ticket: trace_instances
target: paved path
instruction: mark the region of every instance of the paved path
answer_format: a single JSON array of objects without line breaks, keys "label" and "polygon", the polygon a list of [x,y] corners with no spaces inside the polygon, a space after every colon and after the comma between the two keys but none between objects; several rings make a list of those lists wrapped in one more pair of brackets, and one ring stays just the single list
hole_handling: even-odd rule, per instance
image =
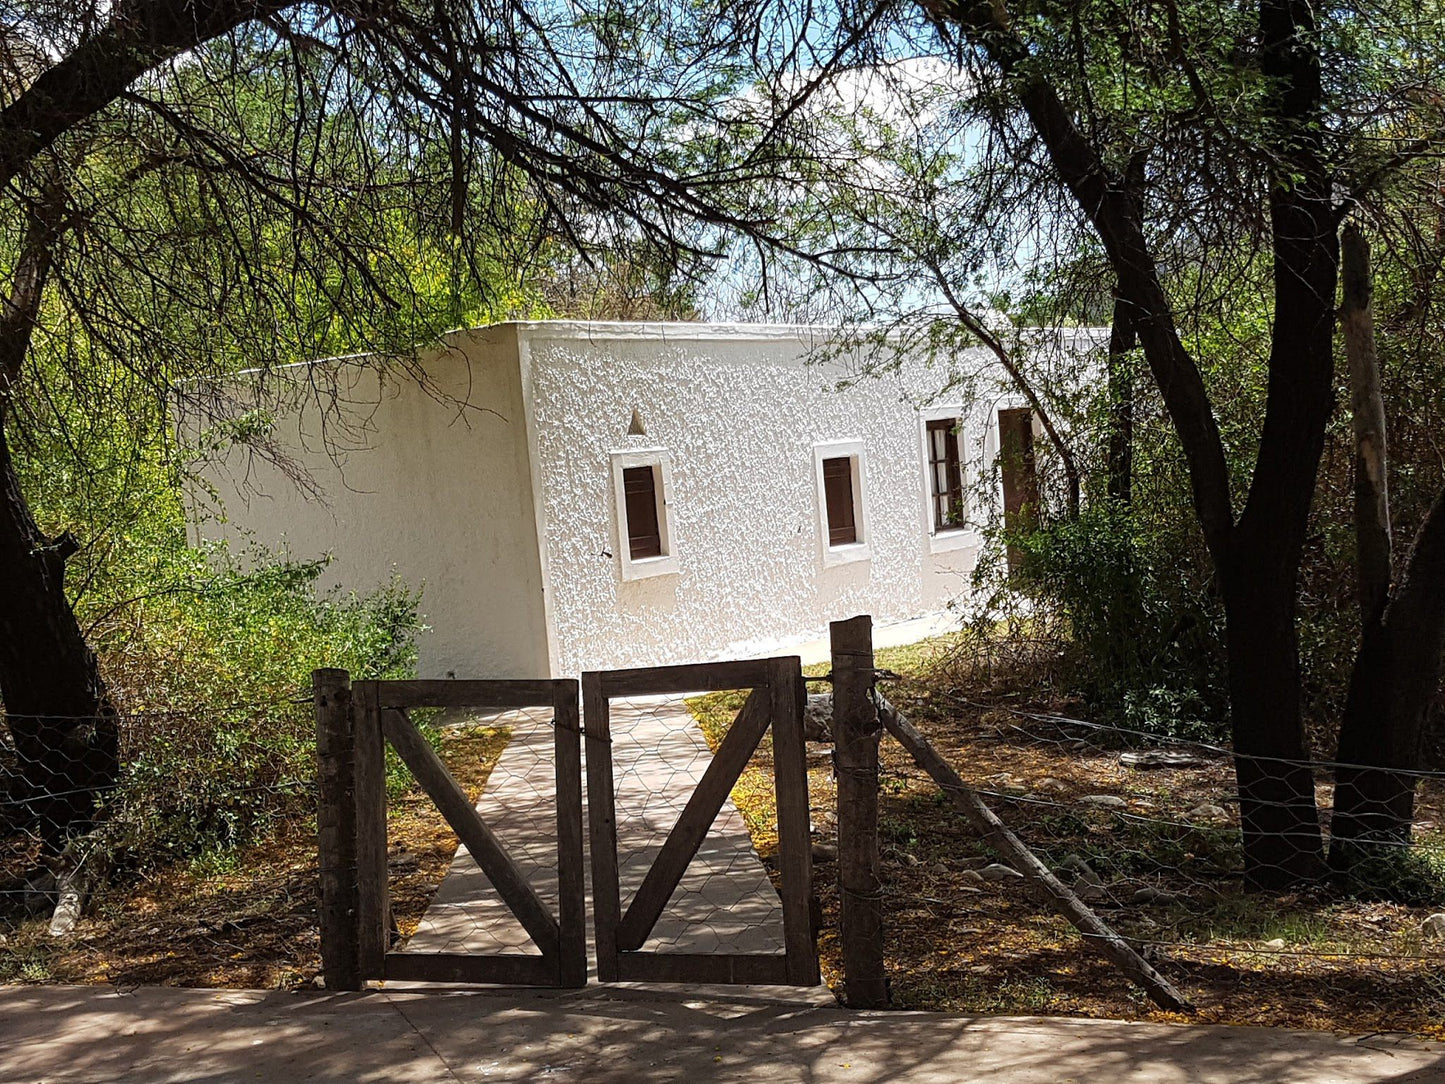
[{"label": "paved path", "polygon": [[595,990],[542,997],[448,990],[320,995],[146,988],[121,996],[106,987],[0,987],[0,1080],[10,1084],[142,1084],[321,1081],[481,1084],[521,1081],[623,1082],[736,1081],[750,1084],[998,1081],[1019,1084],[1138,1082],[1153,1084],[1340,1084],[1445,1081],[1445,1047],[1384,1036],[1355,1037],[1246,1028],[1198,1027],[1064,1019],[984,1018],[908,1013],[859,1013],[750,999],[659,1001]]},{"label": "paved path", "polygon": [[[624,910],[711,759],[704,737],[680,697],[613,701],[611,713],[614,782],[617,794],[619,870]],[[783,952],[781,904],[753,847],[740,813],[728,800],[644,948],[650,951],[777,953]],[[513,735],[493,771],[477,807],[543,898],[555,908],[557,893],[552,765],[552,733],[549,712],[510,712],[486,718],[513,728]],[[406,951],[489,952],[537,951],[465,848],[459,848],[451,867]]]}]

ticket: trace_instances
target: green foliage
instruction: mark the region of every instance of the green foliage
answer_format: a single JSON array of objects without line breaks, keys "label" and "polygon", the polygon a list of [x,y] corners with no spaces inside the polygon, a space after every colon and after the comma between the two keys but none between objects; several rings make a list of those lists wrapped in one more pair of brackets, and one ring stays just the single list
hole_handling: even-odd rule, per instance
[{"label": "green foliage", "polygon": [[1180,560],[1178,532],[1158,529],[1127,508],[1102,500],[1086,508],[1076,520],[1060,520],[1015,541],[1025,555],[1016,584],[1041,606],[1058,606],[1070,630],[1065,657],[1074,684],[1088,699],[1097,719],[1132,729],[1181,737],[1215,737],[1221,732],[1224,710],[1219,608],[1198,568]]},{"label": "green foliage", "polygon": [[1355,897],[1368,900],[1385,900],[1421,907],[1439,907],[1445,904],[1445,848],[1438,839],[1407,847],[1399,846],[1370,848],[1352,862],[1348,872],[1342,879],[1342,888]]},{"label": "green foliage", "polygon": [[370,595],[316,595],[314,588],[324,562],[298,564],[277,558],[249,570],[231,561],[223,549],[184,549],[173,554],[175,580],[124,621],[110,621],[94,635],[105,670],[127,711],[122,726],[123,778],[107,802],[106,840],[113,859],[130,868],[175,857],[208,855],[263,836],[280,816],[305,816],[312,808],[314,785],[314,726],[309,697],[310,671],[317,666],[343,667],[360,679],[410,676],[415,664],[416,597],[397,581]]}]

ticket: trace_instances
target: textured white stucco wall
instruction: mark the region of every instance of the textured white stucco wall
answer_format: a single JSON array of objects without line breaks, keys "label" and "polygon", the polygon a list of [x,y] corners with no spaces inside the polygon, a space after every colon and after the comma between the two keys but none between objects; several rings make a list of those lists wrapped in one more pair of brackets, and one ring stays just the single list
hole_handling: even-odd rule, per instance
[{"label": "textured white stucco wall", "polygon": [[[930,546],[919,404],[944,386],[946,373],[918,364],[835,391],[848,364],[812,365],[804,360],[814,342],[798,331],[711,328],[705,325],[537,325],[524,325],[519,334],[532,408],[554,671],[566,675],[586,669],[699,660],[749,652],[823,633],[828,621],[867,611],[882,622],[936,612],[965,592],[979,546],[976,535],[938,553]],[[620,571],[617,508],[609,473],[609,453],[633,447],[661,447],[670,456],[677,573],[624,582]],[[826,568],[820,540],[813,446],[820,441],[860,440],[865,450],[865,494],[870,559]],[[964,428],[969,458],[982,455],[985,404]],[[646,425],[645,436],[626,435],[634,409]]]},{"label": "textured white stucco wall", "polygon": [[536,677],[548,673],[548,651],[523,398],[514,325],[453,334],[419,360],[427,387],[406,371],[371,360],[294,367],[266,377],[272,389],[256,402],[288,401],[276,421],[274,437],[296,457],[320,492],[320,500],[308,495],[283,473],[236,448],[206,470],[231,523],[201,522],[201,534],[244,539],[238,527],[269,546],[284,545],[297,559],[333,554],[320,585],[365,591],[390,581],[394,570],[411,586],[422,588],[421,611],[432,628],[419,636],[419,673],[431,677]]}]

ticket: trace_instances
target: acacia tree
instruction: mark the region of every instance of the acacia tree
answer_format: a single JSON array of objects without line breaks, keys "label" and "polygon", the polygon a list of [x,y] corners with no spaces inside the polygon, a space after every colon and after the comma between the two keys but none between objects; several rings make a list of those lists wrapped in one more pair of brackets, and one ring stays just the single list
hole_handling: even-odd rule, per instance
[{"label": "acacia tree", "polygon": [[[1414,156],[1439,151],[1438,70],[1410,22],[1393,9],[1323,10],[1298,0],[1263,0],[1243,6],[1113,3],[1031,6],[1015,11],[1000,2],[934,0],[925,10],[959,62],[1011,109],[1028,136],[1010,143],[1045,167],[1101,245],[1189,467],[1194,509],[1213,562],[1225,615],[1230,709],[1249,878],[1258,885],[1281,886],[1318,877],[1323,864],[1321,835],[1301,716],[1301,676],[1296,621],[1299,574],[1327,424],[1335,408],[1334,332],[1342,217]],[[1232,237],[1237,266],[1265,258],[1272,318],[1266,361],[1267,396],[1251,471],[1232,471],[1215,412],[1211,390],[1181,333],[1180,300],[1169,292],[1165,258],[1180,237],[1215,243]],[[1427,517],[1385,612],[1396,627],[1367,636],[1352,693],[1365,701],[1351,709],[1369,736],[1348,745],[1352,760],[1369,767],[1402,767],[1389,735],[1394,719],[1419,719],[1439,680],[1445,502],[1437,502]],[[1368,31],[1352,22],[1369,14]]]},{"label": "acacia tree", "polygon": [[[435,271],[472,287],[551,244],[598,257],[622,248],[674,268],[713,252],[717,229],[762,236],[766,224],[718,195],[776,173],[772,149],[789,116],[786,100],[737,98],[737,80],[807,51],[808,26],[797,21],[691,16],[664,2],[618,7],[486,0],[4,0],[0,57],[0,227],[5,303],[0,315],[0,693],[23,771],[17,803],[55,851],[93,815],[94,795],[117,775],[115,707],[67,597],[65,570],[79,540],[43,534],[27,502],[11,441],[27,420],[48,425],[58,379],[73,403],[106,397],[112,366],[161,397],[179,377],[292,359],[350,341],[402,357],[418,338],[465,315],[462,308],[420,312],[414,276]],[[500,237],[514,246],[482,268],[476,255]]]}]

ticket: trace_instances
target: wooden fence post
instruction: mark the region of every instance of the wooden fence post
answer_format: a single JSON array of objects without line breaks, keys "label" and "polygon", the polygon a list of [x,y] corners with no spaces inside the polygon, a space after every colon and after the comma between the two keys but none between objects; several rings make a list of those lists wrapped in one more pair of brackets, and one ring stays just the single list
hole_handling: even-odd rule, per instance
[{"label": "wooden fence post", "polygon": [[317,669],[313,671],[313,703],[317,728],[318,832],[321,955],[325,984],[329,990],[361,990],[358,949],[358,890],[356,846],[355,738],[349,673],[341,669]]},{"label": "wooden fence post", "polygon": [[388,891],[388,858],[385,749],[378,698],[378,681],[365,681],[356,683],[353,693],[356,805],[356,854],[358,897],[357,913],[359,974],[362,980],[383,978],[386,952],[390,946],[391,921]]},{"label": "wooden fence post", "polygon": [[838,878],[845,1001],[852,1008],[879,1008],[888,1006],[889,994],[884,962],[878,822],[878,762],[881,725],[873,694],[875,680],[871,617],[864,615],[830,624],[833,701],[834,764],[837,777]]}]

